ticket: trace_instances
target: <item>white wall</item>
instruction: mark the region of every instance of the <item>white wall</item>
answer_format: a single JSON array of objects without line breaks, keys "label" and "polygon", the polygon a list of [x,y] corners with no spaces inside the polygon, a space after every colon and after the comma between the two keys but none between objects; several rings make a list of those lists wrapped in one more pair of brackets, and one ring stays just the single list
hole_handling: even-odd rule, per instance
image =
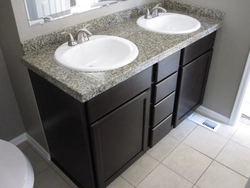
[{"label": "white wall", "polygon": [[229,0],[182,0],[176,0],[176,1],[184,3],[194,4],[199,6],[203,6],[221,10],[226,13],[225,17],[225,21],[222,29],[218,31],[214,51],[214,55],[213,57],[204,100],[204,106],[225,116],[230,117],[236,95],[247,58],[250,47],[250,0],[241,0],[237,1]]},{"label": "white wall", "polygon": [[1,48],[0,49],[0,139],[6,140],[9,141],[25,132],[23,123],[19,109],[14,95],[12,86],[10,80],[2,53]]},{"label": "white wall", "polygon": [[[28,74],[27,67],[23,66],[20,60],[20,56],[22,56],[23,52],[13,12],[11,2],[8,0],[0,0],[0,44],[2,52],[11,83],[14,93],[21,115],[26,132],[36,140],[44,149],[48,151],[47,145],[41,124],[38,111],[35,100],[30,81]],[[12,128],[14,129],[10,131],[15,131],[16,128]],[[7,127],[4,128],[8,129]]]},{"label": "white wall", "polygon": [[105,7],[98,9],[86,12],[68,17],[61,19],[42,25],[30,27],[27,20],[27,17],[25,9],[24,0],[11,0],[12,5],[19,34],[20,40],[23,41],[45,34],[65,28],[74,25],[97,18],[103,16],[116,12],[117,12],[134,7],[144,4],[152,2],[158,2],[158,0],[129,0],[115,4],[112,5],[108,7]]}]

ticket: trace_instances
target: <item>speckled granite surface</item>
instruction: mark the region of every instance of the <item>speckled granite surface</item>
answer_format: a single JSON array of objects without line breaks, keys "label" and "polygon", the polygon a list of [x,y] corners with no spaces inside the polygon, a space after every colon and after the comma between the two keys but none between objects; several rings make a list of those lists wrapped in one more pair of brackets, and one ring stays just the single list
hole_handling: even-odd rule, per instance
[{"label": "speckled granite surface", "polygon": [[[111,35],[123,37],[135,43],[139,50],[139,54],[136,60],[125,66],[114,70],[102,72],[95,72],[89,73],[72,70],[62,67],[55,62],[53,57],[55,49],[61,44],[67,40],[59,34],[63,31],[56,32],[27,41],[24,42],[23,46],[26,55],[21,59],[24,65],[61,89],[81,102],[84,102],[90,99],[133,76],[172,54],[205,36],[219,29],[222,25],[224,14],[225,13],[215,10],[206,9],[184,4],[177,3],[169,1],[163,1],[163,6],[166,7],[169,12],[175,12],[187,14],[197,19],[201,22],[201,28],[197,31],[189,34],[181,35],[174,35],[160,34],[148,31],[145,30],[136,25],[137,18],[144,12],[145,8],[154,6],[156,4],[151,4],[124,11],[100,18],[95,20],[89,21],[92,25],[89,29],[94,35]],[[71,28],[64,29],[73,33],[79,28],[83,27],[87,23],[83,23]]]}]

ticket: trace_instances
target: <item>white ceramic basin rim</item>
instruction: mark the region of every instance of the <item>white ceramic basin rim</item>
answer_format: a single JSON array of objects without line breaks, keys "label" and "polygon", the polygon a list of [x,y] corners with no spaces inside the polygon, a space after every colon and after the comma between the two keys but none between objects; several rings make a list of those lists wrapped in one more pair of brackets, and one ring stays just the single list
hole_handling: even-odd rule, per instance
[{"label": "white ceramic basin rim", "polygon": [[159,16],[151,19],[145,19],[144,16],[140,17],[137,21],[137,24],[144,29],[160,33],[169,34],[184,34],[193,32],[198,30],[201,26],[200,22],[196,19],[186,15],[174,13],[160,13]]},{"label": "white ceramic basin rim", "polygon": [[81,44],[74,46],[70,46],[66,43],[57,48],[54,55],[56,62],[68,68],[80,71],[86,71],[90,72],[95,71],[102,71],[115,69],[126,65],[130,63],[135,60],[138,55],[138,49],[136,45],[130,41],[126,39],[120,37],[104,35],[95,35],[90,37],[90,40]]}]

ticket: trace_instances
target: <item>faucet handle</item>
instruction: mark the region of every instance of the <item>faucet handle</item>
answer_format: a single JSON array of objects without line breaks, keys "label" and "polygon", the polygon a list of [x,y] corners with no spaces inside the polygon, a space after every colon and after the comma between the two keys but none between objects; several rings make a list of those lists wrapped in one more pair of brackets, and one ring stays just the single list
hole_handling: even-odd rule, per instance
[{"label": "faucet handle", "polygon": [[71,33],[67,32],[63,32],[59,34],[63,35],[66,34],[68,35],[68,46],[73,46],[77,44],[74,39]]}]

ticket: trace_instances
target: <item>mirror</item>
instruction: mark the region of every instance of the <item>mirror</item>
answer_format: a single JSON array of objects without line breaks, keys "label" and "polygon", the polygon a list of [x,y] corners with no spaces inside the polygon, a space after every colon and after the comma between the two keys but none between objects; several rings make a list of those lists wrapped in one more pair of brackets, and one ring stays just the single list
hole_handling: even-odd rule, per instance
[{"label": "mirror", "polygon": [[118,2],[119,1],[126,1],[124,0],[24,0],[28,19],[30,26],[33,26],[43,24],[47,22],[50,22],[57,19],[75,14],[95,9],[110,5]]}]

